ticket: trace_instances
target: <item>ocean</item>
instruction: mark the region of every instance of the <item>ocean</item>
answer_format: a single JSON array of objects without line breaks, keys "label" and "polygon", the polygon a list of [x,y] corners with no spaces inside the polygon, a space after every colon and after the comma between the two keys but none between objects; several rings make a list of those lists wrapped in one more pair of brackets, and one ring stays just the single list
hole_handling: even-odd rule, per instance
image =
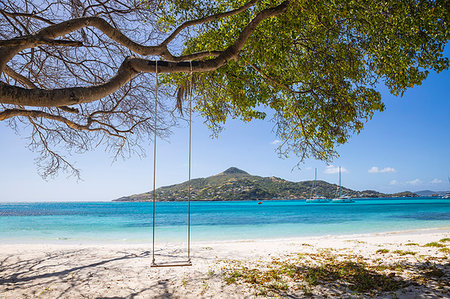
[{"label": "ocean", "polygon": [[[406,199],[356,199],[354,203],[307,203],[303,200],[264,201],[259,205],[257,201],[191,202],[191,237],[193,242],[200,241],[236,240],[353,234],[450,227],[450,200],[444,199],[416,198]],[[0,203],[0,243],[94,243],[150,243],[152,239],[152,202],[50,202],[48,203]],[[187,230],[187,202],[157,202],[156,207],[156,237],[158,242],[182,242],[186,240]]]}]

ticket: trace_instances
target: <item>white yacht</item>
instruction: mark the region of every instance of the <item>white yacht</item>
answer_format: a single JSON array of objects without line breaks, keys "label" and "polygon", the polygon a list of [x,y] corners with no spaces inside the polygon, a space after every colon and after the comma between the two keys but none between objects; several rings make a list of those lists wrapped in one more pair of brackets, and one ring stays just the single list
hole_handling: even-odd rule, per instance
[{"label": "white yacht", "polygon": [[[443,199],[450,199],[450,192],[447,192],[444,196],[440,197]],[[448,181],[450,185],[450,177],[448,177]]]},{"label": "white yacht", "polygon": [[315,197],[312,197],[306,200],[307,203],[326,203],[330,202],[330,199],[328,199],[325,197],[317,196],[313,196]]},{"label": "white yacht", "polygon": [[333,199],[332,200],[333,203],[354,203],[355,201],[349,196],[344,195]]},{"label": "white yacht", "polygon": [[306,203],[326,203],[330,202],[330,199],[328,199],[322,196],[318,196],[317,193],[317,168],[315,168],[315,172],[314,189],[314,196],[310,196],[312,197],[308,199],[306,199]]},{"label": "white yacht", "polygon": [[337,195],[339,196],[333,199],[332,200],[333,203],[353,203],[354,201],[350,196],[346,195],[342,195],[341,180],[341,167],[339,167],[339,183]]}]

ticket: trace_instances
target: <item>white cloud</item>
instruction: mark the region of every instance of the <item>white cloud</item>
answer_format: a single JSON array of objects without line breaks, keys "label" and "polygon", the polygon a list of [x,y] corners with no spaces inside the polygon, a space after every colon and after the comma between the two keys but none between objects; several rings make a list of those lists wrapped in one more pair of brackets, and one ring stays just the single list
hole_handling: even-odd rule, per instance
[{"label": "white cloud", "polygon": [[389,184],[392,185],[397,185],[398,183],[398,181],[396,180],[391,180]]},{"label": "white cloud", "polygon": [[281,143],[281,140],[276,139],[270,143],[273,145],[277,145]]},{"label": "white cloud", "polygon": [[378,167],[374,166],[367,171],[370,173],[378,173],[379,171]]},{"label": "white cloud", "polygon": [[422,183],[420,179],[416,178],[418,179],[410,180],[412,181],[408,181],[405,183],[412,185],[417,185],[421,183]]},{"label": "white cloud", "polygon": [[442,180],[436,178],[432,180],[431,183],[433,184],[437,184],[442,183]]},{"label": "white cloud", "polygon": [[390,167],[386,167],[382,169],[377,168],[379,167],[374,166],[372,167],[367,171],[370,173],[381,173],[396,172],[396,170],[394,168]]},{"label": "white cloud", "polygon": [[[324,171],[325,174],[335,174],[339,173],[339,167],[334,166],[332,165],[328,165]],[[341,168],[341,172],[344,173],[348,173],[348,170],[346,168],[342,167]]]}]

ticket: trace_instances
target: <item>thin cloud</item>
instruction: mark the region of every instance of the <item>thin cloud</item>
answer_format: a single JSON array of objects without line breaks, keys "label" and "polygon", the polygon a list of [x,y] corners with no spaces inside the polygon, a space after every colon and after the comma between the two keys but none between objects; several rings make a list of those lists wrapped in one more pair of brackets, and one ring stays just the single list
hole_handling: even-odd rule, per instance
[{"label": "thin cloud", "polygon": [[421,180],[417,178],[418,179],[410,180],[412,181],[408,181],[405,183],[412,185],[417,185],[423,182]]},{"label": "thin cloud", "polygon": [[[339,173],[339,167],[333,166],[334,165],[329,165],[329,167],[328,165],[324,171],[325,174],[335,174]],[[341,172],[344,173],[348,173],[348,170],[346,168],[342,167],[341,168]]]},{"label": "thin cloud", "polygon": [[398,181],[396,180],[391,180],[389,184],[392,185],[397,185],[398,183]]},{"label": "thin cloud", "polygon": [[276,139],[270,143],[273,145],[277,145],[281,143],[281,140]]},{"label": "thin cloud", "polygon": [[442,183],[442,180],[436,178],[432,180],[431,183],[433,184],[437,184]]},{"label": "thin cloud", "polygon": [[396,172],[396,170],[394,168],[390,167],[386,167],[382,169],[381,169],[376,166],[371,167],[368,171],[370,173],[381,173]]}]

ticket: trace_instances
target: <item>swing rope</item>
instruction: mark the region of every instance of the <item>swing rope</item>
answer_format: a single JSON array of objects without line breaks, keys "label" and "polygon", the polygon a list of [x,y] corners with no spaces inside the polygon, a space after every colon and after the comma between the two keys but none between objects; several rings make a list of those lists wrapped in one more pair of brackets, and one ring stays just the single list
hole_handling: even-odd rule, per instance
[{"label": "swing rope", "polygon": [[156,197],[156,141],[157,135],[156,131],[157,121],[157,112],[158,90],[158,62],[156,59],[155,64],[156,85],[155,92],[155,97],[154,118],[154,154],[153,161],[154,159],[153,168],[153,237],[152,239],[153,243],[152,248],[153,246],[152,255],[152,265],[156,264],[155,263],[155,219]]},{"label": "swing rope", "polygon": [[191,263],[190,256],[190,214],[191,192],[191,151],[192,153],[191,146],[191,140],[192,132],[191,134],[192,114],[192,61],[190,61],[190,72],[189,93],[189,145],[189,159],[188,165],[189,163],[188,188],[188,243],[188,263]]},{"label": "swing rope", "polygon": [[153,233],[152,256],[152,263],[151,267],[162,267],[185,266],[192,266],[190,255],[190,218],[191,188],[191,154],[192,150],[191,146],[192,132],[191,134],[192,122],[192,61],[190,61],[190,74],[188,94],[189,94],[189,151],[189,163],[188,167],[189,171],[188,178],[188,213],[187,242],[187,260],[185,263],[163,264],[155,264],[155,234],[156,226],[155,222],[156,214],[156,140],[157,136],[156,132],[157,120],[157,112],[158,90],[158,61],[156,61],[155,66],[156,84],[155,95],[154,138],[154,143],[153,186]]}]

